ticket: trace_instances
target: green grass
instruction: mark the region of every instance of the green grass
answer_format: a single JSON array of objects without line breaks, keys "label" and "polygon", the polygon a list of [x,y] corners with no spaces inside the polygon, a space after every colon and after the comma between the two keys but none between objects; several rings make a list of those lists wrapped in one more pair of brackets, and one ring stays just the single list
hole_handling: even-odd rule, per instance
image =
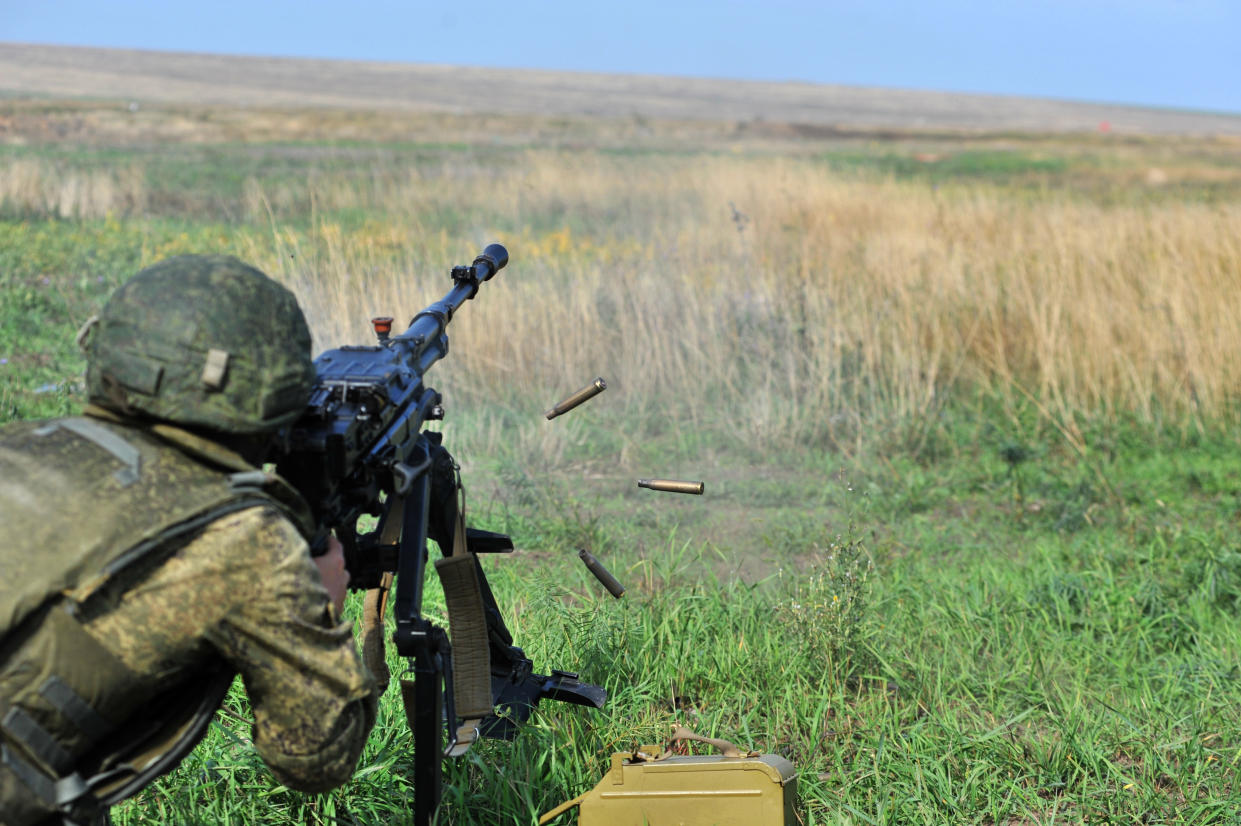
[{"label": "green grass", "polygon": [[171,220],[156,220],[122,223],[115,220],[82,221],[28,220],[0,220],[0,361],[0,421],[61,415],[82,404],[70,391],[79,384],[85,363],[74,342],[79,325],[101,308],[111,291],[129,276],[158,257],[185,252],[231,251],[230,230],[218,225]]},{"label": "green grass", "polygon": [[[145,213],[167,217],[206,216],[236,224],[246,218],[240,208],[249,181],[266,188],[301,187],[309,180],[325,183],[399,175],[413,166],[459,155],[466,150],[462,144],[339,145],[328,143],[287,144],[283,143],[241,144],[228,143],[203,145],[95,146],[64,144],[26,146],[0,146],[0,164],[24,160],[41,162],[60,172],[87,172],[92,170],[138,168],[145,191]],[[305,222],[316,206],[307,197],[280,206],[281,218]],[[1,217],[18,218],[26,217],[10,206],[0,211]]]},{"label": "green grass", "polygon": [[[494,588],[519,641],[540,667],[572,668],[609,689],[608,708],[595,713],[548,703],[513,743],[485,743],[447,766],[445,823],[524,823],[600,780],[612,752],[663,738],[673,721],[795,761],[805,824],[1228,823],[1241,811],[1241,526],[1241,443],[1222,426],[1074,422],[1087,449],[1075,449],[1034,405],[979,396],[946,400],[924,421],[867,418],[847,445],[819,444],[775,451],[761,439],[723,436],[736,421],[726,399],[696,400],[702,419],[632,418],[633,406],[596,402],[554,425],[579,429],[560,458],[543,460],[521,445],[478,456],[454,435],[496,420],[509,433],[542,409],[518,389],[494,406],[452,411],[445,438],[462,460],[475,523],[514,534],[518,553],[488,562]],[[145,162],[150,211],[91,221],[0,215],[0,422],[70,413],[80,405],[81,358],[71,341],[79,323],[137,268],[176,252],[239,252],[272,229],[244,221],[232,203],[247,176],[355,175],[433,154],[461,153],[460,146],[378,146],[359,164],[316,144],[303,156],[288,147],[225,146],[161,148]],[[388,693],[354,781],[328,795],[308,796],[277,786],[252,747],[244,694],[237,688],[205,740],[177,770],[113,812],[116,823],[372,824],[408,822],[413,792],[410,738],[396,693]],[[1081,160],[983,147],[927,164],[883,149],[826,159],[866,174],[924,176],[1000,186],[1062,185]],[[633,468],[693,472],[708,483],[701,499],[638,491]],[[4,149],[6,159],[24,152],[87,168],[128,163],[148,150]],[[621,602],[609,599],[575,560],[578,546],[590,546],[630,589]],[[307,226],[312,205],[293,200],[281,226]],[[447,211],[418,219],[436,229],[474,218]],[[562,216],[533,215],[530,225],[563,225]],[[346,227],[369,212],[332,215]]]},{"label": "green grass", "polygon": [[1044,180],[1060,175],[1075,166],[1063,157],[1039,155],[1013,150],[966,150],[955,152],[925,154],[921,158],[901,152],[834,152],[824,156],[824,160],[832,167],[843,170],[869,170],[899,178],[923,178],[933,181],[980,179],[1009,182],[1017,178],[1040,178]]},{"label": "green grass", "polygon": [[[1166,203],[1232,203],[1241,193],[1235,173],[1238,162],[1235,152],[1188,151],[1182,154],[1143,146],[1139,141],[1119,152],[1112,146],[1084,142],[1079,146],[1060,146],[1055,143],[1025,148],[1004,145],[972,147],[968,144],[930,141],[872,145],[864,149],[850,148],[834,149],[817,156],[827,167],[846,174],[923,182],[931,185],[976,183],[1032,193],[1034,197],[1065,196],[1103,205]],[[1194,167],[1193,175],[1152,186],[1135,186],[1133,182],[1164,164]],[[1029,143],[1019,138],[1013,138],[1015,144]]]},{"label": "green grass", "polygon": [[[1104,469],[1119,495],[1082,494],[1077,479],[1095,474],[1050,452],[1029,461],[1025,511],[1016,513],[1006,463],[998,451],[964,451],[955,459],[876,472],[851,467],[842,478],[824,480],[819,518],[771,535],[784,559],[751,580],[715,576],[718,561],[739,549],[694,542],[692,524],[632,551],[633,526],[570,499],[558,518],[542,505],[514,521],[514,502],[478,506],[481,525],[514,530],[520,547],[541,549],[491,564],[493,584],[528,652],[539,665],[572,667],[609,688],[609,707],[600,713],[547,704],[514,743],[489,743],[449,766],[446,819],[466,823],[523,822],[597,783],[612,751],[661,739],[674,721],[795,760],[806,823],[1227,822],[1241,806],[1236,764],[1241,758],[1241,557],[1236,519],[1241,451],[1234,442],[1155,447]],[[117,822],[401,822],[409,802],[409,738],[396,696],[388,695],[356,781],[329,795],[311,798],[276,788],[247,741],[247,727],[233,716],[220,717],[208,739],[178,771],[118,813]],[[623,600],[613,601],[576,565],[571,546],[589,542],[630,588]],[[1065,523],[1063,511],[1083,508],[1090,517]],[[244,719],[245,703],[238,693],[231,706]]]}]

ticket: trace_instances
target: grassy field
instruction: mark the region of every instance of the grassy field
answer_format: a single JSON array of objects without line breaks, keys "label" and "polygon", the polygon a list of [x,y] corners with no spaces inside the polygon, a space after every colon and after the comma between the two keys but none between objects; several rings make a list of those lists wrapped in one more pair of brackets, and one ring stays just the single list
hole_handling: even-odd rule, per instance
[{"label": "grassy field", "polygon": [[[500,240],[513,262],[452,321],[452,353],[430,376],[446,398],[445,441],[462,462],[475,523],[514,534],[519,552],[492,565],[493,584],[521,643],[540,666],[573,668],[611,692],[602,714],[547,706],[515,743],[489,743],[450,765],[444,823],[523,822],[595,784],[614,750],[661,739],[674,721],[795,760],[805,823],[1229,823],[1241,812],[1241,447],[1236,394],[1241,362],[1241,143],[1222,140],[947,134],[844,135],[698,124],[520,117],[488,119],[165,108],[128,122],[103,105],[3,102],[0,155],[0,421],[63,414],[82,402],[73,332],[137,268],[178,252],[233,252],[292,286],[304,302],[320,347],[367,340],[370,315],[410,316],[446,291],[448,267]],[[251,748],[244,695],[236,694],[204,743],[176,772],[115,812],[117,823],[399,823],[410,805],[411,748],[397,696],[388,695],[355,781],[330,795],[304,796],[276,786]],[[606,597],[573,558],[583,545],[599,554],[631,589],[621,602]],[[550,424],[541,410],[594,375],[608,377],[608,393]],[[701,500],[635,490],[634,476],[705,479]]]}]

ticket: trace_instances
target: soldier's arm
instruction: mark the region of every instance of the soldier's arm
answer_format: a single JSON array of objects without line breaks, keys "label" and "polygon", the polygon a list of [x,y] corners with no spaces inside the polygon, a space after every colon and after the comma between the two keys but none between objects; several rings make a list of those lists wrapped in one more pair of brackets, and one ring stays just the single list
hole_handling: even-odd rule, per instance
[{"label": "soldier's arm", "polygon": [[300,790],[319,791],[344,783],[353,771],[375,717],[375,686],[360,661],[348,625],[339,622],[303,539],[275,508],[255,507],[221,518],[166,557],[160,557],[132,572],[135,581],[118,582],[99,594],[81,615],[87,631],[141,679],[125,689],[137,696],[152,696],[201,668],[203,658],[221,656],[243,676],[255,715],[253,738],[258,750],[280,782]]},{"label": "soldier's arm", "polygon": [[321,792],[343,783],[352,775],[376,714],[375,685],[358,658],[350,624],[339,621],[306,545],[292,525],[273,509],[257,508],[232,517],[234,541],[226,555],[236,567],[225,576],[233,585],[228,610],[206,637],[242,675],[255,718],[253,738],[257,750],[281,783],[304,791]]}]

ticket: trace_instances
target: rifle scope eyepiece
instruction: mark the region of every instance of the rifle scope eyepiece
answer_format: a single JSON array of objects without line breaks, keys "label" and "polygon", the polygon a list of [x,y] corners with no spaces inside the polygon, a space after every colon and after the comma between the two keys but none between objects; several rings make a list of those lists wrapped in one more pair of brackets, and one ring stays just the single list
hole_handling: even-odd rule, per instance
[{"label": "rifle scope eyepiece", "polygon": [[[480,255],[475,258],[473,265],[479,274],[479,280],[484,281],[488,280],[508,264],[508,253],[505,247],[495,242],[487,246]],[[485,264],[487,267],[486,274],[484,274],[479,264]]]}]

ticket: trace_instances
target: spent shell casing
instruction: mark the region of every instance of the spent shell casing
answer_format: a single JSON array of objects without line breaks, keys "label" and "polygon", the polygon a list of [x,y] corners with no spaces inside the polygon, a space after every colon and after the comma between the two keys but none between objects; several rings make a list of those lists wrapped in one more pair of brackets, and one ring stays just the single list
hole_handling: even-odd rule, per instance
[{"label": "spent shell casing", "polygon": [[546,419],[550,420],[567,412],[587,401],[605,390],[608,386],[602,377],[597,377],[590,383],[561,401],[545,412]]},{"label": "spent shell casing", "polygon": [[638,487],[660,491],[699,495],[703,494],[706,485],[701,481],[685,481],[658,479],[637,479]]},{"label": "spent shell casing", "polygon": [[624,594],[625,588],[602,564],[595,556],[585,549],[579,549],[579,557],[588,569],[609,592],[614,597],[618,599]]}]

